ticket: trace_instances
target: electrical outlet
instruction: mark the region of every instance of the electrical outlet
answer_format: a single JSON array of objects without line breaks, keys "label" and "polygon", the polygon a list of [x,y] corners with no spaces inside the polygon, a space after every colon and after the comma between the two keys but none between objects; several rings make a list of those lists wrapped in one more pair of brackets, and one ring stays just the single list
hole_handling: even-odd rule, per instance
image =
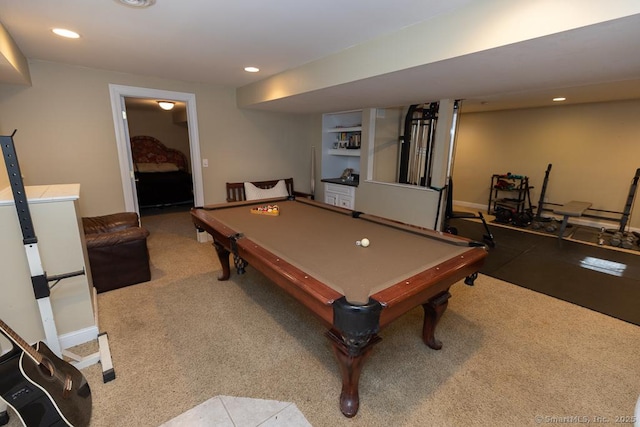
[{"label": "electrical outlet", "polygon": [[208,161],[208,159],[202,159],[202,161],[203,167],[207,168],[209,166]]}]

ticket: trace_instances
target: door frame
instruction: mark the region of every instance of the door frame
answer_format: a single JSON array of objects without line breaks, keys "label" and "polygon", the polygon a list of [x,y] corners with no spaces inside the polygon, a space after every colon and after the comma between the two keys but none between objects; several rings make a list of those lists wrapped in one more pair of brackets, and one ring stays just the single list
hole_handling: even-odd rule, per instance
[{"label": "door frame", "polygon": [[202,206],[204,202],[201,160],[195,94],[147,88],[109,84],[109,87],[120,169],[125,207],[126,211],[139,212],[135,186],[134,173],[127,121],[124,106],[124,98],[129,97],[173,100],[185,102],[186,106],[191,163],[191,167],[195,206]]}]

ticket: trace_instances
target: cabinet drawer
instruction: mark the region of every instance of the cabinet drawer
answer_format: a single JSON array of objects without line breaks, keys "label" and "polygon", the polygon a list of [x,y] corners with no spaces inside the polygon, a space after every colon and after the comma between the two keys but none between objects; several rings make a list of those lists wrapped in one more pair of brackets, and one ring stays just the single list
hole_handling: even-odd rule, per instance
[{"label": "cabinet drawer", "polygon": [[343,195],[352,196],[354,195],[355,191],[354,187],[343,185],[329,183],[325,183],[325,192],[329,192]]},{"label": "cabinet drawer", "polygon": [[343,196],[339,196],[337,206],[353,210],[354,208],[354,201],[352,197]]},{"label": "cabinet drawer", "polygon": [[338,204],[338,197],[336,194],[326,193],[325,191],[325,198],[324,202],[331,205],[337,206]]}]

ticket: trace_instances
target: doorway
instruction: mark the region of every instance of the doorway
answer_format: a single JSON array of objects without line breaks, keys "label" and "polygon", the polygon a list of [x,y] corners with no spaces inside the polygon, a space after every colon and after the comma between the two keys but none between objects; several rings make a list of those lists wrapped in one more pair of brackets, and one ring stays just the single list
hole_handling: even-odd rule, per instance
[{"label": "doorway", "polygon": [[185,107],[188,132],[190,159],[193,187],[194,205],[201,206],[204,202],[201,165],[200,160],[200,151],[195,94],[109,84],[109,87],[119,160],[125,207],[126,211],[140,213],[136,191],[134,165],[132,159],[128,121],[127,117],[126,98],[134,98],[156,100],[170,100],[184,103]]},{"label": "doorway", "polygon": [[194,206],[192,170],[186,109],[186,104],[181,101],[125,97],[125,105],[134,167],[137,198],[141,218],[151,215],[176,211],[187,211]]}]

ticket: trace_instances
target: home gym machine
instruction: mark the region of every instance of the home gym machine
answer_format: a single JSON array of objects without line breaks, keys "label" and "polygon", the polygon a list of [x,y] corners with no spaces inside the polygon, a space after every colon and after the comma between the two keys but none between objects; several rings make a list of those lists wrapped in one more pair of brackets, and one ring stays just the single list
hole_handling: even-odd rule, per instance
[{"label": "home gym machine", "polygon": [[427,187],[436,190],[440,193],[435,224],[436,229],[438,226],[439,216],[441,211],[442,197],[446,197],[445,201],[444,220],[442,226],[443,231],[456,235],[459,231],[448,223],[452,219],[478,219],[482,222],[485,232],[483,239],[488,246],[495,247],[495,240],[481,212],[476,215],[472,213],[453,211],[453,186],[452,179],[453,159],[455,152],[455,142],[459,111],[461,102],[458,100],[453,103],[453,117],[448,150],[448,159],[446,175],[446,185],[442,188],[433,187],[431,179],[433,164],[435,135],[439,109],[439,102],[432,102],[428,104],[415,104],[410,106],[405,116],[404,127],[404,134],[401,138],[402,143],[400,152],[397,182]]},{"label": "home gym machine", "polygon": [[410,106],[405,116],[404,129],[404,134],[401,138],[400,159],[397,183],[409,184],[427,187],[431,187],[431,173],[433,165],[433,150],[435,133],[438,116],[439,102],[432,102],[428,104],[415,104]]}]

